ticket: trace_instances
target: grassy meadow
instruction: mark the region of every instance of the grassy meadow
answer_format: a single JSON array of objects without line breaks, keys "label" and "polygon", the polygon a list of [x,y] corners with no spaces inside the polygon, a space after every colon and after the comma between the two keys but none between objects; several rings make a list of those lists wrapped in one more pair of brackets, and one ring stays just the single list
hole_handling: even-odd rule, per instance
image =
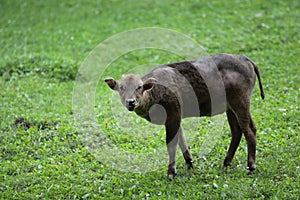
[{"label": "grassy meadow", "polygon": [[[93,1],[65,0],[61,1],[19,0],[1,0],[0,9],[0,182],[0,199],[275,199],[299,199],[300,189],[300,115],[299,111],[300,73],[300,2],[296,0],[281,1],[277,0],[263,1],[246,0],[210,1],[173,1],[169,0],[159,1]],[[202,46],[208,54],[223,53],[243,54],[251,58],[259,66],[266,96],[265,100],[260,99],[258,83],[255,87],[251,103],[251,112],[258,128],[257,135],[257,170],[252,174],[247,174],[246,166],[247,152],[245,139],[243,138],[233,161],[234,167],[225,171],[221,166],[230,142],[230,131],[226,122],[220,136],[208,154],[200,154],[208,142],[203,136],[212,124],[209,118],[201,118],[197,129],[196,138],[188,140],[194,160],[195,168],[190,172],[186,171],[182,156],[178,152],[177,177],[171,181],[166,179],[167,155],[162,127],[149,126],[147,135],[138,130],[149,125],[131,113],[127,113],[132,123],[125,129],[120,128],[120,123],[126,126],[127,121],[119,122],[114,118],[112,93],[102,80],[109,75],[119,79],[120,75],[135,67],[152,63],[167,63],[181,61],[181,57],[165,51],[152,49],[141,49],[123,55],[113,62],[99,78],[93,110],[99,127],[106,133],[110,143],[126,151],[144,153],[162,149],[162,159],[157,158],[158,169],[133,172],[119,169],[123,166],[115,166],[105,160],[97,158],[84,142],[79,128],[75,124],[72,105],[74,86],[78,70],[89,54],[99,43],[119,33],[133,29],[146,27],[159,27],[174,30],[187,35]],[[25,122],[15,124],[16,120],[24,118]],[[156,134],[150,134],[153,128]]]}]

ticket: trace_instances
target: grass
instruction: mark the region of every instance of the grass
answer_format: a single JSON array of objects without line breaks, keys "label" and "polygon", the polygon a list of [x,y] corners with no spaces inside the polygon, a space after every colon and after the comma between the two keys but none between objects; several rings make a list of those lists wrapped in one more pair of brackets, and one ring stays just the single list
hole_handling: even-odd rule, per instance
[{"label": "grass", "polygon": [[[2,15],[0,22],[0,96],[1,100],[0,115],[0,164],[0,199],[186,199],[298,199],[300,191],[299,104],[300,72],[299,1],[294,0],[261,2],[257,1],[176,1],[101,1],[22,1],[14,0],[1,2],[0,11]],[[210,127],[210,120],[205,118],[200,120],[200,127],[195,139],[189,141],[196,166],[191,173],[185,171],[182,157],[178,155],[178,178],[169,182],[165,177],[167,161],[164,143],[164,131],[157,127],[150,126],[148,134],[137,131],[147,123],[127,113],[126,117],[133,118],[133,133],[126,129],[122,129],[112,115],[111,104],[111,92],[100,80],[96,93],[95,108],[98,124],[107,134],[111,144],[128,151],[151,152],[158,148],[164,150],[157,170],[136,173],[117,170],[121,167],[114,166],[105,160],[98,159],[83,142],[80,130],[75,126],[72,108],[72,94],[77,71],[91,50],[104,40],[118,33],[132,29],[152,26],[173,29],[189,36],[199,43],[211,54],[222,52],[244,54],[253,59],[260,68],[266,95],[264,102],[260,99],[257,85],[252,98],[252,115],[258,127],[257,172],[248,176],[246,172],[246,146],[244,138],[234,160],[235,168],[226,172],[220,167],[230,141],[228,124],[224,127],[223,132],[210,153],[204,156],[200,152],[207,143],[202,137]],[[133,67],[150,63],[162,63],[179,61],[180,57],[160,50],[141,50],[126,54],[112,63],[100,79],[109,76],[119,77],[125,71]],[[29,129],[22,127],[13,127],[15,120],[22,117],[33,124]]]}]

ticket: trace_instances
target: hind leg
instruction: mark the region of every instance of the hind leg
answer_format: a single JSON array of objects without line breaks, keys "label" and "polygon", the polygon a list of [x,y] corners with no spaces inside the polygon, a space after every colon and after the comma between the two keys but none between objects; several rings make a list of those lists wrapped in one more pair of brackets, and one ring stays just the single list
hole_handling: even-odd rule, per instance
[{"label": "hind leg", "polygon": [[223,167],[225,167],[230,166],[235,153],[239,145],[241,139],[242,133],[242,131],[240,127],[237,119],[234,113],[230,110],[229,110],[226,112],[228,121],[231,131],[231,142],[225,158],[223,163]]},{"label": "hind leg", "polygon": [[256,168],[256,163],[255,165],[256,159],[256,133],[257,129],[255,124],[249,112],[250,120],[250,126],[251,134],[249,138],[249,143],[247,139],[248,153],[248,167],[250,171],[254,171]]},{"label": "hind leg", "polygon": [[256,135],[257,129],[257,128],[251,116],[250,117],[250,127],[254,134]]},{"label": "hind leg", "polygon": [[256,163],[256,127],[251,117],[250,110],[250,103],[244,103],[238,108],[240,109],[235,110],[235,112],[237,116],[238,122],[245,137],[247,142],[248,158],[248,168],[251,172],[252,171],[256,169],[255,161]]}]

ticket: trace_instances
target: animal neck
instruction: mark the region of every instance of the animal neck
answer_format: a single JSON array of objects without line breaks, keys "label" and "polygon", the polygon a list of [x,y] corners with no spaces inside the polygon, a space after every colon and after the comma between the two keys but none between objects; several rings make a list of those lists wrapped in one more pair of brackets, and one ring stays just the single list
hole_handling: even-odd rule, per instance
[{"label": "animal neck", "polygon": [[144,92],[143,96],[141,97],[140,102],[138,106],[139,107],[136,107],[134,111],[135,111],[135,113],[142,117],[147,119],[149,116],[149,111],[151,107],[153,104],[152,99],[149,93],[148,92]]}]

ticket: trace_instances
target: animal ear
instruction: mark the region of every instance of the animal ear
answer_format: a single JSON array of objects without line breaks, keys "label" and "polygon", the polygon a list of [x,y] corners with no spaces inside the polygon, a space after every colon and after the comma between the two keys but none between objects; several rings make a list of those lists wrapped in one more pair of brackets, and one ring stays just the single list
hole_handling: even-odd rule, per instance
[{"label": "animal ear", "polygon": [[109,87],[113,90],[117,90],[118,92],[119,86],[119,85],[117,81],[113,78],[108,78],[106,79],[105,80],[105,81]]},{"label": "animal ear", "polygon": [[157,82],[158,81],[154,78],[149,78],[144,82],[143,87],[144,92],[146,90],[151,90],[153,87]]}]

